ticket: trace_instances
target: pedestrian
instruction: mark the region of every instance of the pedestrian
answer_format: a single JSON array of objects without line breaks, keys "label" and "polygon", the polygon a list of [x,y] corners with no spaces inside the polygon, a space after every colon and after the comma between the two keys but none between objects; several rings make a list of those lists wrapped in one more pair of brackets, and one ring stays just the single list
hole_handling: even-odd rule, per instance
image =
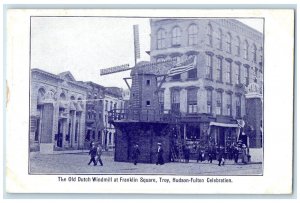
[{"label": "pedestrian", "polygon": [[221,145],[219,149],[218,161],[218,163],[219,161],[218,166],[220,166],[225,164],[225,148],[222,146]]},{"label": "pedestrian", "polygon": [[158,143],[157,154],[157,160],[156,165],[161,164],[159,165],[163,165],[164,164],[163,153],[164,152],[162,146],[162,144],[160,143]]},{"label": "pedestrian", "polygon": [[92,146],[89,152],[90,157],[91,157],[89,162],[88,165],[92,164],[90,163],[93,162],[95,167],[97,164],[96,160],[95,159],[95,158],[97,154],[97,149],[94,142],[93,141]]},{"label": "pedestrian", "polygon": [[132,156],[134,163],[134,165],[137,165],[139,154],[140,156],[140,152],[138,144],[136,144],[133,149],[133,156]]},{"label": "pedestrian", "polygon": [[233,150],[233,154],[235,163],[237,164],[238,162],[239,154],[239,150],[238,146],[235,146]]},{"label": "pedestrian", "polygon": [[189,163],[190,155],[190,150],[188,146],[185,146],[184,149],[184,153],[185,163]]},{"label": "pedestrian", "polygon": [[102,167],[103,165],[103,163],[101,157],[102,153],[102,149],[103,151],[101,144],[98,144],[96,156],[96,163],[98,163],[99,162]]},{"label": "pedestrian", "polygon": [[244,145],[243,143],[241,151],[242,157],[242,163],[247,164],[248,160],[247,151],[245,143]]}]

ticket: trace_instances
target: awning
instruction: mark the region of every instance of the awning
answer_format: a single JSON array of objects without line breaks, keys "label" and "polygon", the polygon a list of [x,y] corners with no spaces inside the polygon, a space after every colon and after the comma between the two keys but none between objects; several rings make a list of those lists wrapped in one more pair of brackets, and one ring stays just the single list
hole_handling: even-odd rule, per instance
[{"label": "awning", "polygon": [[238,124],[232,124],[224,123],[214,122],[210,122],[210,124],[208,125],[213,126],[225,127],[238,128],[239,127]]}]

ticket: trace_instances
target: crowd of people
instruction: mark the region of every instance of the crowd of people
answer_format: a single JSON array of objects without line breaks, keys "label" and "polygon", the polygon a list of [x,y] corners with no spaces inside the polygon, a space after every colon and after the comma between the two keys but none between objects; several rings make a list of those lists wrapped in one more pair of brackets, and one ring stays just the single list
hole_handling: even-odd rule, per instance
[{"label": "crowd of people", "polygon": [[[224,166],[226,159],[230,160],[234,160],[236,164],[240,161],[238,160],[241,159],[241,163],[246,164],[249,162],[250,156],[247,149],[246,144],[232,143],[231,145],[226,147],[222,146],[218,146],[216,145],[204,147],[199,144],[192,147],[194,152],[195,152],[196,156],[197,163],[207,161],[211,163],[215,160],[217,160],[219,166]],[[102,167],[103,163],[101,157],[103,149],[101,144],[96,145],[93,141],[90,146],[89,154],[90,156],[90,160],[88,164],[89,166],[92,162],[96,166],[99,162]],[[161,143],[157,143],[156,160],[156,165],[164,165],[164,159],[163,157],[164,151]],[[141,152],[138,144],[134,144],[132,151],[132,160],[134,165],[137,165]],[[191,154],[191,148],[185,144],[182,148],[184,161],[185,163],[189,163]],[[179,151],[176,149],[177,157],[179,157]]]},{"label": "crowd of people", "polygon": [[[216,146],[203,147],[199,145],[194,146],[194,150],[196,151],[197,161],[198,162],[202,162],[207,160],[211,164],[213,160],[217,160],[219,166],[225,165],[225,161],[226,159],[230,160],[234,160],[236,164],[240,161],[238,160],[241,159],[241,163],[246,164],[249,162],[249,158],[250,156],[247,149],[246,145],[244,144],[239,145],[238,143],[233,143],[229,146],[225,147],[221,145],[220,146],[214,145]],[[184,147],[183,150],[185,161],[185,162],[189,162],[190,153],[190,149],[188,147]]]}]

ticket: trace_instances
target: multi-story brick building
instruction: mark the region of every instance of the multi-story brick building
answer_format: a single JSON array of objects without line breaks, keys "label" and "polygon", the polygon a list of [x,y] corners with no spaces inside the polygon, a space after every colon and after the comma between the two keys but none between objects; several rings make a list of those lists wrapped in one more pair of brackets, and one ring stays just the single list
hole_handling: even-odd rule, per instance
[{"label": "multi-story brick building", "polygon": [[91,142],[93,141],[98,142],[102,144],[102,139],[103,135],[104,127],[105,126],[103,116],[104,108],[103,101],[105,93],[105,87],[100,85],[93,82],[85,82],[85,83],[88,87],[86,106],[86,120],[85,141],[85,147],[87,148],[89,147]]},{"label": "multi-story brick building", "polygon": [[[263,34],[236,20],[232,19],[151,19],[151,49],[150,54],[152,63],[172,59],[176,59],[178,63],[187,59],[192,56],[196,56],[196,67],[192,70],[166,79],[159,92],[159,101],[161,110],[166,110],[177,111],[181,113],[182,130],[184,133],[185,140],[197,140],[201,142],[208,142],[208,139],[218,145],[225,146],[236,140],[238,136],[245,134],[239,131],[238,121],[243,119],[251,123],[252,132],[256,132],[250,138],[250,147],[258,148],[262,146],[262,137],[260,129],[262,121],[262,99],[261,95],[256,101],[247,101],[247,88],[251,83],[255,86],[258,94],[262,95],[263,75]],[[256,109],[257,113],[253,116],[253,112],[249,108]],[[253,122],[255,116],[255,122]]]},{"label": "multi-story brick building", "polygon": [[85,116],[86,112],[85,103],[88,86],[76,81],[70,72],[64,72],[57,75],[38,69],[31,69],[30,110],[30,151],[38,150],[42,153],[51,153],[55,150],[78,149],[82,149],[84,146],[85,124]]}]

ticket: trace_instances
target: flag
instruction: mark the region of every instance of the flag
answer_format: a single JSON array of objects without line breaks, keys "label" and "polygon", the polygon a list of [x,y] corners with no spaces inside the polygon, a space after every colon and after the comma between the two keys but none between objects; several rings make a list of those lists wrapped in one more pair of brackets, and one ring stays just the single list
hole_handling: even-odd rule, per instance
[{"label": "flag", "polygon": [[195,68],[196,64],[196,56],[194,56],[190,57],[190,58],[186,60],[181,63],[177,64],[172,68],[168,71],[168,76],[172,76],[186,72]]},{"label": "flag", "polygon": [[138,25],[133,25],[134,39],[134,45],[135,59],[139,59],[140,57],[140,49],[139,34],[139,29]]}]

